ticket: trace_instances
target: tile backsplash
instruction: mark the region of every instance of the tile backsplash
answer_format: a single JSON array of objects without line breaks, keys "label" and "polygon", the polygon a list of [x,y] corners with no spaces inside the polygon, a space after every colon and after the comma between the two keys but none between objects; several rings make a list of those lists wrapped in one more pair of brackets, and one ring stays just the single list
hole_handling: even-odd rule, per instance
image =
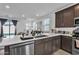
[{"label": "tile backsplash", "polygon": [[73,30],[75,30],[75,27],[71,27],[73,28],[54,28],[55,31],[59,33],[68,34],[72,34]]}]

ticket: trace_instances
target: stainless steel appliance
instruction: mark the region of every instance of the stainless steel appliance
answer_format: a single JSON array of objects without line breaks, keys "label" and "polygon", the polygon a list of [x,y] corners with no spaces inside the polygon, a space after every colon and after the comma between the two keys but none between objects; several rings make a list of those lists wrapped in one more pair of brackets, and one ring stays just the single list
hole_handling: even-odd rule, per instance
[{"label": "stainless steel appliance", "polygon": [[28,41],[30,42],[20,43],[8,46],[6,46],[5,55],[34,55],[34,41]]},{"label": "stainless steel appliance", "polygon": [[72,44],[72,54],[75,55],[79,55],[79,48],[76,47],[76,40],[79,40],[79,37],[75,38],[77,37],[73,37]]},{"label": "stainless steel appliance", "polygon": [[77,28],[72,32],[74,33],[72,41],[72,54],[75,55],[79,55],[79,48],[76,47],[76,40],[79,40],[79,28]]}]

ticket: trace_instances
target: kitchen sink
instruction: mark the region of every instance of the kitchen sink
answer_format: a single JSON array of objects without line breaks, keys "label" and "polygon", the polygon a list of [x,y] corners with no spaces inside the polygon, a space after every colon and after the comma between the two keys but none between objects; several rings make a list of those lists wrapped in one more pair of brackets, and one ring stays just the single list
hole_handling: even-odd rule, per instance
[{"label": "kitchen sink", "polygon": [[22,41],[23,40],[33,39],[33,37],[20,37]]},{"label": "kitchen sink", "polygon": [[34,36],[30,37],[20,37],[22,41],[23,40],[27,40],[31,39],[36,38],[46,37],[48,35],[38,35],[36,36],[32,37]]},{"label": "kitchen sink", "polygon": [[39,36],[35,36],[35,38],[46,37],[48,35],[37,35]]}]

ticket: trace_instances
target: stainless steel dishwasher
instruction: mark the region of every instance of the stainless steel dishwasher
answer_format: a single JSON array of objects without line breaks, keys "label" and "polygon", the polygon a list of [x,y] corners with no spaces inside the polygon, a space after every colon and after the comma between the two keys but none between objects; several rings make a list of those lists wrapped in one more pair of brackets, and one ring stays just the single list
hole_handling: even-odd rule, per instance
[{"label": "stainless steel dishwasher", "polygon": [[30,41],[30,42],[21,43],[9,46],[9,50],[6,52],[4,53],[8,53],[10,55],[34,55],[34,41]]}]

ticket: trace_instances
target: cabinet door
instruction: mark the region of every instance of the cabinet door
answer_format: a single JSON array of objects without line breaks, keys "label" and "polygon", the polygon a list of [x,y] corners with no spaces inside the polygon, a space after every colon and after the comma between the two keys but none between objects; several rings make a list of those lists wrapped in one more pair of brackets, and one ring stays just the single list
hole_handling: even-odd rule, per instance
[{"label": "cabinet door", "polygon": [[72,38],[70,37],[63,36],[62,41],[62,49],[63,49],[68,52],[72,53]]},{"label": "cabinet door", "polygon": [[37,44],[34,44],[34,54],[37,55],[43,55],[44,53],[44,42],[41,42]]},{"label": "cabinet door", "polygon": [[67,44],[67,38],[66,40],[63,36],[62,39],[62,49],[66,50]]},{"label": "cabinet door", "polygon": [[55,39],[55,41],[56,51],[60,49],[60,47],[61,41],[60,36],[56,36]]},{"label": "cabinet door", "polygon": [[53,53],[57,50],[56,46],[56,42],[55,38],[57,37],[52,37],[52,53]]},{"label": "cabinet door", "polygon": [[72,7],[70,8],[68,8],[63,11],[63,19],[64,27],[73,27],[74,25],[74,8]]},{"label": "cabinet door", "polygon": [[55,23],[56,27],[63,27],[63,16],[62,12],[58,12],[54,15],[56,15],[56,22]]},{"label": "cabinet door", "polygon": [[57,37],[53,37],[52,40],[52,49],[53,53],[58,50],[60,49],[60,45],[61,41],[60,40],[60,36],[55,36]]},{"label": "cabinet door", "polygon": [[78,4],[74,6],[75,8],[75,17],[79,17],[79,4]]},{"label": "cabinet door", "polygon": [[44,49],[44,53],[47,54],[52,54],[52,39],[50,38],[46,38],[49,40],[45,42]]}]

